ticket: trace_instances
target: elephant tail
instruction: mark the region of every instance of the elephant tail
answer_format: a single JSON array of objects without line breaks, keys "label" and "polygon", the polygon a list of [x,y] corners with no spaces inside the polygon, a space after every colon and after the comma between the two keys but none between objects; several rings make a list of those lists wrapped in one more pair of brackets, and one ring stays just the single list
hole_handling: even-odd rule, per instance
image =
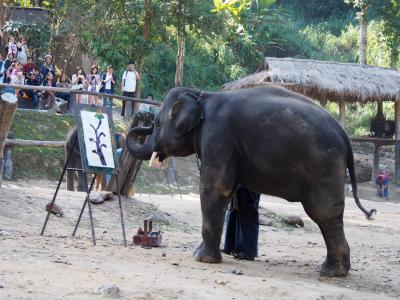
[{"label": "elephant tail", "polygon": [[357,194],[357,185],[355,172],[354,163],[354,157],[351,144],[349,139],[346,135],[347,151],[347,167],[349,174],[351,182],[353,196],[358,207],[366,216],[366,218],[370,220],[374,219],[375,216],[378,210],[374,209],[368,210],[363,207]]}]

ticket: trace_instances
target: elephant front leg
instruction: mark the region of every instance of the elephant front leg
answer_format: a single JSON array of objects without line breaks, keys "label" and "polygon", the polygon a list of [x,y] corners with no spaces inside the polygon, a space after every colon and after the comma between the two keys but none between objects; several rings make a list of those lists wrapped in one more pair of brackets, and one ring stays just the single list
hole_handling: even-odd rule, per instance
[{"label": "elephant front leg", "polygon": [[[221,238],[225,219],[225,215],[229,200],[234,184],[234,178],[218,178],[218,176],[208,176],[205,174],[201,174],[201,206],[203,222],[202,223],[202,233],[203,241],[196,251],[195,256],[196,261],[210,263],[219,263],[222,259],[220,248]],[[228,173],[230,177],[232,173]]]}]

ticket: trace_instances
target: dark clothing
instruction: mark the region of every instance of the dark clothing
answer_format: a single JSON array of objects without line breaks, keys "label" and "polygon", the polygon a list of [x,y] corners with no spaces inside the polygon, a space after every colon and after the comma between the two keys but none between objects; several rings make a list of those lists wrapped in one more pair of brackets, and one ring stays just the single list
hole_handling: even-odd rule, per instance
[{"label": "dark clothing", "polygon": [[3,76],[4,80],[3,82],[5,83],[9,83],[10,82],[10,78],[7,78],[7,71],[10,67],[13,61],[7,58],[4,62],[4,72]]},{"label": "dark clothing", "polygon": [[32,73],[35,68],[36,70],[36,65],[32,63],[32,64],[27,63],[27,65],[26,63],[23,67],[23,73],[24,75],[28,75],[31,71]]},{"label": "dark clothing", "polygon": [[[38,109],[39,105],[38,94],[38,92],[34,90],[25,90],[26,95],[30,98],[32,99],[34,105],[34,109]],[[35,86],[39,86],[40,84],[37,79],[32,80],[28,78],[28,79],[25,80],[25,85]]]},{"label": "dark clothing", "polygon": [[[136,91],[134,92],[125,92],[124,90],[123,95],[124,96],[134,98],[136,97]],[[127,101],[122,100],[122,103],[121,116],[125,116],[125,109],[126,103]],[[135,113],[134,108],[134,102],[130,101],[129,101],[131,103],[132,107],[132,116]]]},{"label": "dark clothing", "polygon": [[42,74],[43,78],[46,78],[47,75],[50,71],[53,75],[53,78],[55,78],[55,65],[53,64],[48,65],[44,64],[40,67],[40,73]]},{"label": "dark clothing", "polygon": [[[105,90],[105,85],[104,81],[106,80],[107,73],[103,73],[101,77],[101,85],[100,92],[104,92]],[[112,80],[111,82],[111,89],[108,89],[111,91],[110,94],[114,94],[115,92],[115,87],[117,80],[116,82],[116,77],[113,73],[112,75],[112,79],[115,83],[112,83]]]},{"label": "dark clothing", "polygon": [[226,229],[224,249],[226,253],[238,254],[247,258],[253,258],[257,256],[259,225],[259,217],[258,210],[260,197],[259,193],[252,192],[240,186],[233,197],[236,196],[237,202],[237,209],[231,207],[227,212],[226,221]]}]

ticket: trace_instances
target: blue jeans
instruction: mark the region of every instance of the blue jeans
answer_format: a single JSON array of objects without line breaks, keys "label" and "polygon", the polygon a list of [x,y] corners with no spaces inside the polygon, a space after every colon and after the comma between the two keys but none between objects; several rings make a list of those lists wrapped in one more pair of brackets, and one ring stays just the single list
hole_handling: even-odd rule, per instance
[{"label": "blue jeans", "polygon": [[25,92],[30,99],[31,97],[34,107],[34,109],[38,109],[39,107],[38,93],[36,91],[30,90],[26,90]]},{"label": "blue jeans", "polygon": [[[112,109],[113,102],[113,98],[111,97],[108,98],[104,97],[103,98],[103,105],[104,107],[108,106]],[[113,93],[115,92],[110,89],[106,89],[105,88],[104,93],[109,94],[115,94]]]}]

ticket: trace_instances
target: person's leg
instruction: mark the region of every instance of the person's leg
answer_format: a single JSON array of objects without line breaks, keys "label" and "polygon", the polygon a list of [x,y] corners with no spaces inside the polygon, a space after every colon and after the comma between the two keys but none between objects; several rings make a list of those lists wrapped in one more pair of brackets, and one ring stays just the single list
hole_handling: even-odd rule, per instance
[{"label": "person's leg", "polygon": [[[125,114],[125,109],[126,101],[122,100],[121,117],[122,115],[124,118]],[[127,96],[127,92],[123,92],[123,96]]]},{"label": "person's leg", "polygon": [[32,92],[32,97],[31,97],[33,102],[34,108],[34,109],[38,109],[39,107],[38,93],[36,92]]},{"label": "person's leg", "polygon": [[224,246],[223,251],[225,254],[229,254],[229,255],[237,249],[235,248],[236,242],[236,235],[237,219],[238,211],[233,208],[231,208],[227,210],[226,217],[225,238]]},{"label": "person's leg", "polygon": [[237,190],[238,213],[237,220],[236,236],[235,239],[236,240],[235,251],[238,257],[239,258],[250,259],[254,259],[257,255],[258,242],[259,226],[259,216],[258,211],[260,196],[260,194],[252,192],[242,187]]}]

